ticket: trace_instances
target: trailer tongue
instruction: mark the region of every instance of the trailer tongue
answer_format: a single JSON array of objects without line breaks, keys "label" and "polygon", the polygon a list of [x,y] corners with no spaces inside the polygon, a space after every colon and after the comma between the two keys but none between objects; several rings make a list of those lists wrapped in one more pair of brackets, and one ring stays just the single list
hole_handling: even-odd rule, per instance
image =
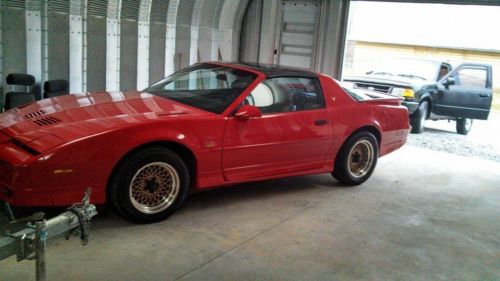
[{"label": "trailer tongue", "polygon": [[[16,255],[18,262],[25,260],[36,260],[36,281],[42,281],[47,280],[46,275],[46,260],[45,253],[47,240],[65,234],[67,240],[72,235],[79,235],[83,245],[87,245],[91,218],[97,215],[96,207],[89,203],[91,191],[90,188],[86,190],[85,195],[81,203],[75,204],[65,212],[46,221],[44,213],[38,212],[28,217],[15,220],[11,223],[28,223],[26,228],[11,234],[7,233],[6,237],[0,239],[0,260],[3,260],[11,256]],[[10,218],[14,217],[7,204],[7,216]]]}]

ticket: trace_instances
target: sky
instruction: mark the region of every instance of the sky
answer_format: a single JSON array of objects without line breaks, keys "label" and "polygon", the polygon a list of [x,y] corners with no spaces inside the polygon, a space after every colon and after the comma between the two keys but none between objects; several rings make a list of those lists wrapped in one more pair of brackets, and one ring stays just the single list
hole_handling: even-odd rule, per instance
[{"label": "sky", "polygon": [[489,50],[500,51],[500,7],[465,5],[424,4],[374,2],[351,1],[350,26],[348,30],[348,40],[352,40],[415,45],[469,49]]}]

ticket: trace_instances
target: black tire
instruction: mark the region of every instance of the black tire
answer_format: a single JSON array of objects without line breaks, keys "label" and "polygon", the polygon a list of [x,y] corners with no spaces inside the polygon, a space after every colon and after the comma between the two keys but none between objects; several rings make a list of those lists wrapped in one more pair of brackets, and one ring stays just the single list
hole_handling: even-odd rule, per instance
[{"label": "black tire", "polygon": [[428,116],[428,112],[429,108],[428,102],[424,100],[420,104],[416,112],[411,116],[410,121],[411,127],[412,125],[411,133],[418,134],[422,133],[424,129],[424,123]]},{"label": "black tire", "polygon": [[[353,186],[359,185],[366,181],[371,176],[376,165],[379,154],[379,145],[375,136],[368,132],[358,132],[351,136],[342,146],[335,160],[334,169],[332,174],[335,179],[345,184]],[[350,165],[358,165],[363,159],[359,159],[360,155],[356,155],[359,151],[354,151],[354,147],[370,150],[371,148],[371,158],[367,156],[366,162],[369,163],[369,166],[362,167],[358,174],[354,166],[352,170]]]},{"label": "black tire", "polygon": [[470,131],[472,127],[473,119],[465,118],[460,118],[456,120],[456,130],[458,134],[467,135]]},{"label": "black tire", "polygon": [[[173,213],[176,209],[182,205],[186,197],[190,186],[189,178],[189,172],[184,162],[177,154],[170,150],[162,147],[150,147],[134,153],[122,161],[115,170],[110,181],[108,196],[112,205],[119,215],[127,220],[138,223],[151,223],[160,221],[165,219]],[[160,202],[150,202],[153,200],[159,200]]]}]

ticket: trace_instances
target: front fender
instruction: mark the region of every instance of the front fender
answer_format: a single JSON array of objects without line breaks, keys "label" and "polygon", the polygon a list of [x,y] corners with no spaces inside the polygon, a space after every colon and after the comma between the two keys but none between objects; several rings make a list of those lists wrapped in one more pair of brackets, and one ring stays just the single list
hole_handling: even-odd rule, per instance
[{"label": "front fender", "polygon": [[[18,175],[12,186],[19,191],[24,190],[34,190],[46,194],[50,194],[51,204],[47,202],[30,202],[29,205],[42,205],[65,206],[78,201],[86,187],[91,187],[93,191],[92,201],[96,204],[101,204],[105,202],[106,186],[109,178],[115,166],[127,153],[140,146],[148,143],[162,141],[176,142],[190,149],[202,165],[199,169],[218,169],[220,164],[220,148],[222,141],[223,119],[219,120],[198,120],[194,122],[150,122],[117,129],[73,141],[51,150],[17,170]],[[25,205],[21,201],[19,205]]]}]

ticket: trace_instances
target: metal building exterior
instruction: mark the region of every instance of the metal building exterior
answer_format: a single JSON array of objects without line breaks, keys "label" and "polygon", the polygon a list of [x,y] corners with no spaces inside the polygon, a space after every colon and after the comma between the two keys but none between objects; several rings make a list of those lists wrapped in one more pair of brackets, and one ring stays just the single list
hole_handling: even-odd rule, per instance
[{"label": "metal building exterior", "polygon": [[[105,90],[110,91],[140,89],[182,67],[201,61],[218,60],[233,61],[240,60],[301,66],[305,59],[307,67],[336,75],[336,63],[341,53],[343,28],[341,23],[346,20],[347,1],[261,0],[88,0],[1,0],[0,62],[1,88],[8,73],[28,73],[36,77],[38,88],[45,80],[64,79],[70,81],[70,92]],[[304,21],[293,22],[294,12],[304,16]],[[41,89],[34,89],[39,98]],[[0,100],[0,108],[3,104],[3,96]]]},{"label": "metal building exterior", "polygon": [[[201,61],[219,60],[230,61],[246,61],[297,66],[323,72],[338,77],[341,69],[350,0],[139,0],[1,0],[0,8],[0,108],[3,108],[4,79],[10,73],[27,73],[36,76],[37,86],[34,90],[38,98],[42,97],[40,87],[45,80],[64,79],[69,81],[71,92],[97,91],[102,90],[110,91],[140,89],[183,67]],[[478,1],[473,4],[498,4],[498,1]],[[454,3],[471,3],[468,1],[450,1]]]}]

